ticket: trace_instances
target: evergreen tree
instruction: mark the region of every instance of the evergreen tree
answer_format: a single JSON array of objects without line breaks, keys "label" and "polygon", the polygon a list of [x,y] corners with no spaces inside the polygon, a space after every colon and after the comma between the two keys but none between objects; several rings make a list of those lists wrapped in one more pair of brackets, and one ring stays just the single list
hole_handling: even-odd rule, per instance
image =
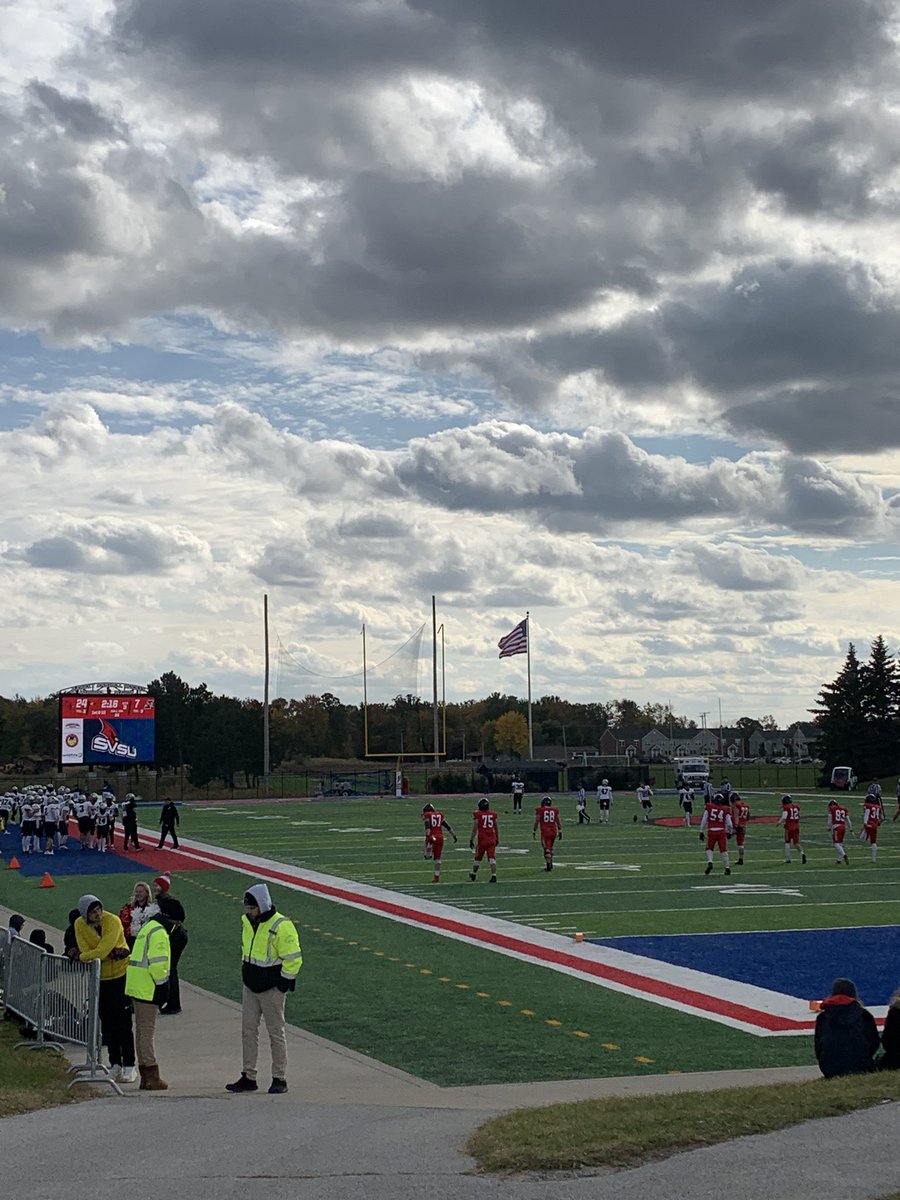
[{"label": "evergreen tree", "polygon": [[817,709],[811,710],[821,731],[820,755],[826,762],[826,775],[836,765],[850,765],[855,767],[858,775],[864,776],[868,763],[861,760],[867,741],[867,730],[864,706],[863,675],[854,645],[850,643],[844,664],[837,678],[831,683],[823,686],[817,698]]},{"label": "evergreen tree", "polygon": [[863,757],[866,767],[865,777],[879,778],[894,771],[900,758],[900,674],[895,660],[888,650],[883,637],[879,635],[872,644],[869,661],[860,669],[863,686],[863,711],[866,721],[866,736]]}]

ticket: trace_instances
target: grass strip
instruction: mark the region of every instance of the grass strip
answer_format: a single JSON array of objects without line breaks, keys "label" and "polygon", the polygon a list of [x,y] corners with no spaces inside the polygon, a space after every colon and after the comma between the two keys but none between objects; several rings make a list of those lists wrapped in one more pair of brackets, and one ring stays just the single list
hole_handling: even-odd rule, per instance
[{"label": "grass strip", "polygon": [[48,1050],[14,1049],[22,1039],[20,1027],[15,1021],[5,1020],[0,1023],[0,1117],[17,1115],[73,1102],[84,1097],[75,1094],[78,1089],[69,1090],[67,1085],[72,1077],[67,1074],[68,1060],[58,1051]]},{"label": "grass strip", "polygon": [[836,1079],[697,1092],[604,1099],[517,1110],[485,1122],[470,1137],[466,1149],[483,1172],[515,1172],[625,1167],[695,1148],[712,1145],[740,1137],[772,1132],[813,1119],[843,1115],[853,1111],[900,1099],[900,1072],[880,1072]]}]

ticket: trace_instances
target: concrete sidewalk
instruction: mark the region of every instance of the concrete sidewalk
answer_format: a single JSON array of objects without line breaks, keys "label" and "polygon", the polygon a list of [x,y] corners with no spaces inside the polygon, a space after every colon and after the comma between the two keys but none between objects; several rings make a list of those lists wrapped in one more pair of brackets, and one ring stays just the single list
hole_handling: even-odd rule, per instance
[{"label": "concrete sidewalk", "polygon": [[[238,1076],[240,1063],[240,1005],[183,983],[183,1015],[158,1021],[157,1053],[169,1092],[145,1093],[125,1084],[126,1098],[101,1098],[84,1107],[49,1110],[2,1122],[5,1145],[15,1145],[15,1154],[4,1156],[2,1179],[7,1193],[35,1200],[114,1199],[126,1185],[138,1186],[158,1197],[182,1197],[189,1190],[193,1200],[293,1200],[299,1190],[312,1200],[403,1200],[440,1194],[443,1200],[546,1200],[548,1179],[480,1177],[463,1149],[467,1137],[485,1118],[513,1108],[607,1096],[711,1089],[817,1077],[815,1067],[450,1088],[439,1087],[294,1027],[289,1027],[289,1094],[228,1095],[223,1084]],[[900,1188],[897,1141],[900,1104],[683,1154],[628,1170],[552,1175],[554,1200],[646,1200],[655,1196],[689,1200],[873,1200]],[[268,1051],[262,1034],[261,1081],[268,1080]],[[96,1155],[98,1129],[107,1151]],[[53,929],[51,939],[61,946],[61,932]],[[0,908],[0,918],[5,926],[10,910]]]}]

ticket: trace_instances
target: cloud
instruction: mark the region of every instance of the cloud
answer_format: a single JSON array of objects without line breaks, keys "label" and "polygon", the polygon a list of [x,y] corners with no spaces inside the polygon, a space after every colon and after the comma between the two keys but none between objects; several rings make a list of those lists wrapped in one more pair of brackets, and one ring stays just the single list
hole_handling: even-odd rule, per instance
[{"label": "cloud", "polygon": [[209,547],[187,530],[178,526],[166,529],[146,521],[112,522],[99,518],[92,521],[64,521],[61,532],[37,540],[26,546],[6,551],[6,558],[41,569],[90,575],[148,575],[167,574],[186,564],[194,564],[208,559]]},{"label": "cloud", "polygon": [[679,562],[683,561],[683,576],[695,582],[700,587],[712,585],[728,591],[794,591],[801,587],[807,579],[807,573],[797,559],[774,555],[733,544],[719,545],[707,543],[691,543],[682,546],[676,554],[674,564],[680,572]]}]

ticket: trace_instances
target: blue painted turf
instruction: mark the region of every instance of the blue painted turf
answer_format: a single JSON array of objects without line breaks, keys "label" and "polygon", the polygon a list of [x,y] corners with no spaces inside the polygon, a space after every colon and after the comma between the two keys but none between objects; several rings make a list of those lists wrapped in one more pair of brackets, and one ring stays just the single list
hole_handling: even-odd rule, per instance
[{"label": "blue painted turf", "polygon": [[900,985],[900,926],[893,926],[739,933],[624,937],[588,940],[598,944],[808,1000],[827,997],[833,980],[840,975],[854,980],[864,1003],[875,1006],[886,1005]]},{"label": "blue painted turf", "polygon": [[[22,877],[42,877],[46,871],[55,876],[117,874],[134,874],[140,871],[140,864],[121,853],[110,853],[102,854],[94,850],[82,851],[78,838],[68,837],[68,851],[59,850],[52,856],[45,856],[42,852],[26,855],[21,852],[21,838],[17,826],[12,826],[10,831],[0,834],[0,870],[7,870],[13,855],[19,860]],[[121,836],[118,842],[121,848]]]}]

